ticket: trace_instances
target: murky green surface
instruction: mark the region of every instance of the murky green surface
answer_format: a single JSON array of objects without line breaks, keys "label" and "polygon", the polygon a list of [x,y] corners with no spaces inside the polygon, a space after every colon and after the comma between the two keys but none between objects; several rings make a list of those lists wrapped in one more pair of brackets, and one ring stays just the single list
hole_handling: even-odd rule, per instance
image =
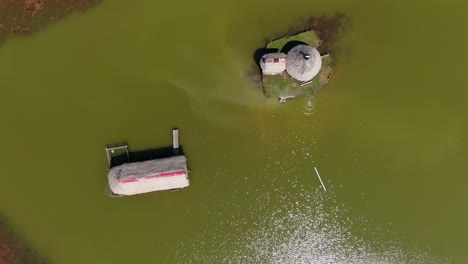
[{"label": "murky green surface", "polygon": [[[459,1],[294,1],[289,2],[253,1],[210,2],[144,1],[137,5],[128,1],[108,1],[83,15],[76,15],[32,36],[11,39],[0,47],[0,97],[1,139],[0,212],[9,218],[18,232],[52,263],[299,263],[429,263],[466,262],[468,238],[467,175],[468,140],[466,63],[468,39],[464,33],[466,3]],[[311,113],[307,108],[307,99],[288,102],[284,105],[265,100],[246,74],[251,69],[253,51],[264,44],[264,39],[278,37],[300,18],[344,12],[352,22],[341,45],[338,65],[330,83],[313,100],[315,107]],[[134,150],[169,145],[173,126],[179,127],[191,171],[191,187],[180,192],[150,194],[120,199],[109,198],[104,193],[107,172],[104,145],[127,140]],[[329,191],[325,194],[313,170],[314,165],[318,168]]]}]

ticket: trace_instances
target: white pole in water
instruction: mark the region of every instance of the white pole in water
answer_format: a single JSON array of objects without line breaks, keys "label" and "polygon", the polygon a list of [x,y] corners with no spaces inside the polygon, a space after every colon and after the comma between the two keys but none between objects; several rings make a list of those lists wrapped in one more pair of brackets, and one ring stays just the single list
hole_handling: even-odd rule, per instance
[{"label": "white pole in water", "polygon": [[325,186],[322,180],[318,171],[316,167],[314,167],[314,169],[317,175],[324,190],[327,191]]}]

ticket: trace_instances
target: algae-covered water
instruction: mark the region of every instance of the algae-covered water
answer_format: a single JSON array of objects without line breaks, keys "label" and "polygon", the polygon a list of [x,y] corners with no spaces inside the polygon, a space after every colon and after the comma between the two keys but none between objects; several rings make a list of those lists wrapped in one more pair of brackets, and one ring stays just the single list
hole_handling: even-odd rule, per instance
[{"label": "algae-covered water", "polygon": [[[16,232],[51,263],[454,263],[468,262],[468,194],[468,170],[465,164],[468,157],[467,84],[465,71],[468,37],[464,33],[466,2],[455,0],[441,1],[314,1],[294,0],[287,2],[255,1],[139,1],[108,0],[82,15],[75,15],[30,36],[11,38],[0,46],[0,102],[1,136],[0,213],[8,218]],[[265,40],[281,36],[289,27],[310,16],[331,15],[344,12],[350,22],[340,42],[336,68],[330,82],[317,96],[279,104],[274,100],[265,100],[249,75],[254,51],[265,44]],[[114,199],[105,196],[107,166],[104,149],[105,144],[127,141],[134,150],[171,145],[171,127],[179,127],[191,173],[191,187],[181,191]],[[313,169],[318,168],[328,191],[323,191]]]}]

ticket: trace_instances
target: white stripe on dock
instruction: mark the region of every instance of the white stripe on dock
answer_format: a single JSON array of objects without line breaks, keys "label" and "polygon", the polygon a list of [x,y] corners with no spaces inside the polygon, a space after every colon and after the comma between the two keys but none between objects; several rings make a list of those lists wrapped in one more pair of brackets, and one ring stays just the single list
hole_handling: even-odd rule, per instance
[{"label": "white stripe on dock", "polygon": [[317,175],[324,190],[327,191],[325,186],[322,180],[318,171],[316,167],[314,167],[314,169]]}]

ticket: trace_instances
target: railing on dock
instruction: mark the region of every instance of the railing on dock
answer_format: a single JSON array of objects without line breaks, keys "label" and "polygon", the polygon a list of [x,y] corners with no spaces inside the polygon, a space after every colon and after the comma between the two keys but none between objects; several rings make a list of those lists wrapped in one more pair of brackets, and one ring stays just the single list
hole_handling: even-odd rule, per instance
[{"label": "railing on dock", "polygon": [[130,159],[128,148],[128,145],[121,145],[123,146],[111,147],[107,147],[105,148],[108,162],[109,168],[110,170],[112,163],[112,153],[113,155],[115,151],[120,150],[125,150],[127,156],[128,162]]}]

